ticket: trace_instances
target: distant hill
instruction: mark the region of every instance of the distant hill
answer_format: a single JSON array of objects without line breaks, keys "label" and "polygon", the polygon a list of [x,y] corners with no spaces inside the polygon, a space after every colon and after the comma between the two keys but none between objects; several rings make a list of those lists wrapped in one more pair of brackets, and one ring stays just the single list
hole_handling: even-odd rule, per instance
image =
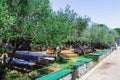
[{"label": "distant hill", "polygon": [[119,35],[120,37],[120,28],[116,28],[114,29]]}]

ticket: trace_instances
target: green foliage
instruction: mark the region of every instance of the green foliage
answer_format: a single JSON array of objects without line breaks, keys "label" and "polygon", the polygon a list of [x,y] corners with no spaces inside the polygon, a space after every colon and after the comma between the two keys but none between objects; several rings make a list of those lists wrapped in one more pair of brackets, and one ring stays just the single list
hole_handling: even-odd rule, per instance
[{"label": "green foliage", "polygon": [[[3,39],[11,40],[11,39],[15,41],[19,38],[24,38],[26,40],[31,40],[34,45],[37,43],[41,43],[42,42],[45,46],[49,44],[51,44],[46,40],[51,40],[49,39],[48,39],[49,33],[46,32],[51,28],[52,28],[51,25],[52,27],[51,23],[51,19],[50,21],[52,15],[51,14],[52,11],[49,3],[49,0],[28,0],[30,1],[26,0],[16,0],[9,2],[9,0],[2,0],[0,4],[1,7],[0,8],[1,12],[0,10],[0,22],[1,20],[0,25],[1,23],[0,32],[0,38]],[[19,48],[19,46],[14,45],[14,48]],[[52,31],[54,31],[53,29]]]},{"label": "green foliage", "polygon": [[90,25],[92,26],[90,27],[83,32],[82,35],[81,39],[83,42],[92,43],[100,43],[102,45],[114,44],[115,42],[115,36],[114,35],[110,33],[110,31],[107,27],[106,25],[102,24],[92,24],[94,25]]},{"label": "green foliage", "polygon": [[16,0],[9,2],[9,0],[2,0],[1,3],[1,16],[5,16],[6,17],[1,17],[1,21],[0,24],[2,24],[0,28],[0,33],[2,34],[1,38],[4,38],[16,40],[18,38],[31,39],[32,42],[35,46],[37,42],[38,43],[42,43],[43,46],[50,46],[54,47],[62,44],[68,41],[74,41],[75,39],[77,40],[81,33],[88,25],[88,19],[86,18],[78,17],[77,19],[77,14],[73,11],[75,10],[70,10],[70,6],[68,4],[65,9],[61,9],[57,12],[53,12],[50,5],[49,0],[29,0],[31,1],[25,0]]},{"label": "green foliage", "polygon": [[34,79],[40,76],[39,72],[36,70],[33,71],[28,74],[28,76],[30,79]]},{"label": "green foliage", "polygon": [[7,0],[1,0],[0,3],[0,35],[1,33],[0,37],[3,38],[10,37],[11,35],[10,28],[12,28],[8,26],[13,26],[16,20],[15,21],[16,17],[15,16],[9,15],[9,11],[8,8],[9,6],[7,4]]},{"label": "green foliage", "polygon": [[[78,17],[76,12],[73,10],[71,10],[69,5],[67,5],[65,9],[61,9],[57,12],[53,12],[51,8],[49,0],[0,0],[0,39],[14,40],[14,44],[19,38],[23,38],[26,40],[31,40],[32,42],[31,46],[32,45],[34,48],[42,46],[43,47],[49,47],[47,46],[55,47],[63,44],[69,41],[78,41],[88,43],[99,43],[103,45],[113,44],[115,43],[114,39],[115,40],[116,33],[117,31],[120,35],[120,30],[119,28],[115,29],[116,32],[112,31],[114,30],[109,30],[106,25],[102,24],[94,24],[90,26],[89,25],[90,18],[86,17]],[[18,72],[14,72],[14,75],[7,73],[6,72],[7,76],[6,77],[12,80],[13,79],[16,77],[21,77],[16,80],[28,80],[30,79],[25,76],[23,76],[23,74]],[[36,77],[39,75],[37,71],[34,71],[30,73],[27,75],[31,78]],[[17,50],[19,47],[20,46],[14,45],[13,48]],[[36,46],[36,44],[41,44],[40,46]],[[66,64],[63,64],[64,67],[66,67]],[[3,50],[3,48],[0,48],[0,50]],[[60,57],[62,61],[62,57],[60,55]],[[71,64],[71,62],[68,63]],[[18,74],[20,75],[15,75]]]},{"label": "green foliage", "polygon": [[74,26],[74,21],[76,14],[72,9],[71,11],[68,5],[65,10],[62,10],[62,9],[57,12],[52,12],[48,18],[48,20],[43,27],[43,28],[42,27],[38,27],[37,31],[38,30],[40,29],[44,29],[40,31],[42,31],[42,33],[35,33],[39,36],[36,36],[36,37],[41,40],[37,40],[40,41],[44,42],[44,46],[50,46],[55,47],[59,45],[63,44],[68,41],[73,41],[74,39],[73,34],[74,36],[75,31]]},{"label": "green foliage", "polygon": [[6,70],[6,71],[5,75],[4,75],[7,80],[15,80],[13,79],[20,80],[33,80],[38,77],[40,76],[40,72],[36,71],[38,70],[33,70],[32,72],[26,73],[22,73],[15,70]]},{"label": "green foliage", "polygon": [[120,28],[116,28],[114,29],[119,35],[120,37]]},{"label": "green foliage", "polygon": [[80,41],[81,41],[81,38],[80,37],[82,36],[82,32],[84,32],[84,31],[88,26],[88,22],[91,20],[89,18],[85,18],[80,17],[76,18],[75,22],[76,34],[75,40]]},{"label": "green foliage", "polygon": [[24,76],[24,74],[15,70],[10,71],[12,70],[6,70],[5,78],[8,80],[15,80],[13,79],[20,80],[32,80],[30,79],[26,76]]}]

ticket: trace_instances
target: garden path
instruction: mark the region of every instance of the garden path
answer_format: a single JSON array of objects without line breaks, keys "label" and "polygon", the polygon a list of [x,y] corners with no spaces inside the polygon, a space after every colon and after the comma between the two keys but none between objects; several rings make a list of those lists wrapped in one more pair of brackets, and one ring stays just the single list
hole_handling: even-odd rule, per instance
[{"label": "garden path", "polygon": [[120,47],[118,47],[117,50],[114,51],[107,57],[92,69],[82,77],[80,77],[82,78],[78,80],[120,80]]}]

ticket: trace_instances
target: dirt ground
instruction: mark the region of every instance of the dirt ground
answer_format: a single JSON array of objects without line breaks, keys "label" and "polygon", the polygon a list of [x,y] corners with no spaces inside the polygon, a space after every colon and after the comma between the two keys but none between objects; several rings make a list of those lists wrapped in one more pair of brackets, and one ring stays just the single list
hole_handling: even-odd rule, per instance
[{"label": "dirt ground", "polygon": [[117,50],[113,52],[99,64],[97,66],[93,72],[88,72],[87,75],[89,76],[85,76],[85,74],[82,79],[83,80],[120,80],[120,48],[119,46]]}]

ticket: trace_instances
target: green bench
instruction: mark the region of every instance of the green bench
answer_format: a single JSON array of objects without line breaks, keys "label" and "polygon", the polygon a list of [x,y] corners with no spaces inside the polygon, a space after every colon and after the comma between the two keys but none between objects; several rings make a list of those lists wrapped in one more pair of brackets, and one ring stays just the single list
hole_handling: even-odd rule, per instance
[{"label": "green bench", "polygon": [[92,59],[88,58],[83,58],[77,61],[77,62],[81,61],[88,62],[92,61]]},{"label": "green bench", "polygon": [[[59,70],[51,73],[47,75],[37,78],[36,80],[71,80],[72,78],[72,74],[73,70],[65,69],[67,68],[63,68]],[[63,78],[65,79],[62,79]]]},{"label": "green bench", "polygon": [[80,60],[77,61],[82,61],[86,62],[86,70],[88,71],[94,66],[93,59],[91,58],[83,58]]},{"label": "green bench", "polygon": [[104,54],[106,52],[97,52],[91,55],[95,56],[100,56]]},{"label": "green bench", "polygon": [[70,65],[76,67],[77,67],[82,65],[86,63],[85,61],[76,61],[78,62],[74,62],[74,63]]},{"label": "green bench", "polygon": [[92,54],[94,62],[95,61],[100,61],[104,58],[109,54],[109,49],[104,49],[104,50],[97,52],[93,54]]},{"label": "green bench", "polygon": [[75,79],[79,76],[80,77],[87,72],[86,63],[85,61],[76,61],[78,62],[74,62],[74,63],[70,65],[73,66],[74,69],[73,76],[72,75],[73,80],[77,80]]},{"label": "green bench", "polygon": [[95,61],[100,61],[104,58],[103,57],[104,52],[97,52],[93,54],[92,54],[94,62]]}]

